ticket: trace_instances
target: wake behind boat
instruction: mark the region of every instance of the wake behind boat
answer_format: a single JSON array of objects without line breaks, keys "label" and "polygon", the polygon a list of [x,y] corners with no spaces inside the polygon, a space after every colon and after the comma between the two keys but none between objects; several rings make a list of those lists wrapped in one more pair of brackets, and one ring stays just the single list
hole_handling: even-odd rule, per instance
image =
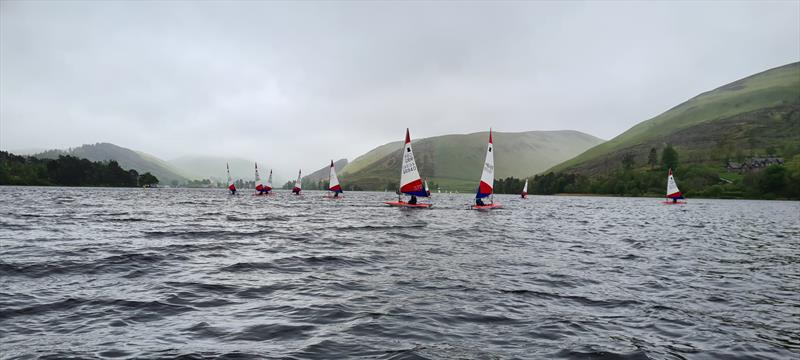
[{"label": "wake behind boat", "polygon": [[[492,132],[490,128],[489,138],[483,171],[481,177],[475,200],[476,204],[472,205],[472,209],[481,210],[490,210],[499,208],[503,205],[494,203],[493,198],[494,163]],[[484,204],[483,199],[489,197],[491,201],[491,204]]]},{"label": "wake behind boat", "polygon": [[419,174],[415,161],[411,145],[410,134],[409,129],[407,129],[404,146],[403,155],[403,159],[401,169],[400,194],[410,195],[410,199],[406,202],[399,196],[397,201],[391,202],[385,202],[388,206],[414,208],[427,208],[433,205],[429,203],[417,203],[417,197],[429,197],[429,194]]}]

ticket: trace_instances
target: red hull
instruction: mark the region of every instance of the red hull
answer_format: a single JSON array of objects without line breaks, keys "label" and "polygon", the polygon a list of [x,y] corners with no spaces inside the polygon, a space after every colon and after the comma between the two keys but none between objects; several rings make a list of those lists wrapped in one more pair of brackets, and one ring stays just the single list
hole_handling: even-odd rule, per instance
[{"label": "red hull", "polygon": [[488,204],[486,205],[480,206],[476,205],[472,205],[471,208],[477,210],[487,210],[498,209],[503,208],[503,205],[499,204]]},{"label": "red hull", "polygon": [[688,202],[684,201],[673,202],[671,201],[663,201],[662,204],[673,205],[681,204],[685,204]]},{"label": "red hull", "polygon": [[410,204],[406,202],[400,201],[397,201],[393,202],[386,202],[384,203],[390,206],[397,207],[419,208],[429,208],[433,205],[431,204],[420,203],[416,204]]}]

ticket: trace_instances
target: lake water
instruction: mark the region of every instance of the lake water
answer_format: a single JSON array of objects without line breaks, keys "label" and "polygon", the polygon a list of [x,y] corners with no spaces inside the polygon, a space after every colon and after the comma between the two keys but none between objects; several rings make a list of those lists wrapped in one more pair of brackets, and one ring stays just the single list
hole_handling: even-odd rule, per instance
[{"label": "lake water", "polygon": [[495,196],[507,208],[489,213],[466,210],[473,196],[435,194],[431,210],[404,210],[381,205],[395,196],[390,193],[349,192],[339,201],[323,199],[321,192],[308,192],[298,198],[283,191],[272,197],[230,196],[223,190],[189,189],[129,189],[0,187],[0,355],[4,358],[64,357],[229,358],[269,357],[274,358],[483,359],[538,358],[621,359],[799,358],[800,350],[800,202],[739,201],[689,199],[688,205],[661,205],[660,199],[532,196],[526,201],[513,196]]}]

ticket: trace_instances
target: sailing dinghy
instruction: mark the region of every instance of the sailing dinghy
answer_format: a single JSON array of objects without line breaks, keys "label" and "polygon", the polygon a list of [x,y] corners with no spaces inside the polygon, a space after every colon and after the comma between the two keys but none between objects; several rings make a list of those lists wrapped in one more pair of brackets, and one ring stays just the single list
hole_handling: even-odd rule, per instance
[{"label": "sailing dinghy", "polygon": [[670,167],[668,174],[666,198],[669,200],[662,202],[665,204],[685,204],[685,201],[677,201],[680,199],[685,199],[681,192],[678,188],[673,176],[672,170]]},{"label": "sailing dinghy", "polygon": [[523,199],[527,199],[528,193],[528,179],[526,179],[525,182],[524,187],[521,194],[521,198]]},{"label": "sailing dinghy", "polygon": [[301,170],[298,171],[298,176],[296,180],[295,184],[292,190],[292,192],[296,195],[300,195],[301,190],[301,179],[302,181],[301,174]]},{"label": "sailing dinghy", "polygon": [[338,195],[344,192],[343,191],[338,179],[336,172],[335,167],[333,160],[331,160],[330,168],[329,183],[329,191],[333,193],[332,195],[327,195],[324,197],[328,198],[337,199],[342,198]]},{"label": "sailing dinghy", "polygon": [[263,188],[265,195],[272,195],[272,170],[270,170],[270,171],[267,183],[265,184],[264,184]]},{"label": "sailing dinghy", "polygon": [[261,182],[261,178],[260,178],[258,170],[257,163],[255,163],[255,181],[254,181],[256,193],[253,194],[256,195],[264,195],[265,193],[264,186]]},{"label": "sailing dinghy", "polygon": [[419,208],[428,208],[433,205],[429,203],[414,203],[415,197],[428,197],[428,193],[420,176],[416,165],[411,145],[410,134],[409,130],[407,129],[403,151],[403,158],[401,170],[400,189],[399,193],[412,196],[412,200],[408,202],[404,201],[399,197],[397,201],[389,202],[385,202],[385,204],[396,207]]},{"label": "sailing dinghy", "polygon": [[[489,139],[485,161],[481,178],[476,196],[476,204],[472,206],[473,209],[482,210],[488,210],[502,208],[502,204],[494,203],[493,198],[494,163],[492,133],[490,128]],[[483,198],[490,198],[490,204],[483,204]]]},{"label": "sailing dinghy", "polygon": [[236,194],[236,188],[232,178],[230,174],[229,165],[230,164],[226,163],[227,176],[228,184],[228,188],[232,196]]}]

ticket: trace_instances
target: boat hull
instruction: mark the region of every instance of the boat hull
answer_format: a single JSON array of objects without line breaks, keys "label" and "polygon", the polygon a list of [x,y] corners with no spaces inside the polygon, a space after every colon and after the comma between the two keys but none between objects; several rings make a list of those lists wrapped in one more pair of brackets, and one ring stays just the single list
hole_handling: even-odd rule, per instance
[{"label": "boat hull", "polygon": [[488,204],[486,205],[472,205],[471,208],[475,210],[490,210],[503,208],[503,204]]},{"label": "boat hull", "polygon": [[679,201],[675,202],[669,201],[663,201],[662,204],[671,205],[685,204],[688,202],[684,201]]},{"label": "boat hull", "polygon": [[386,202],[384,203],[388,205],[394,207],[416,208],[429,208],[433,205],[431,204],[420,203],[416,204],[410,204],[406,202],[400,201],[397,201],[393,202]]}]

